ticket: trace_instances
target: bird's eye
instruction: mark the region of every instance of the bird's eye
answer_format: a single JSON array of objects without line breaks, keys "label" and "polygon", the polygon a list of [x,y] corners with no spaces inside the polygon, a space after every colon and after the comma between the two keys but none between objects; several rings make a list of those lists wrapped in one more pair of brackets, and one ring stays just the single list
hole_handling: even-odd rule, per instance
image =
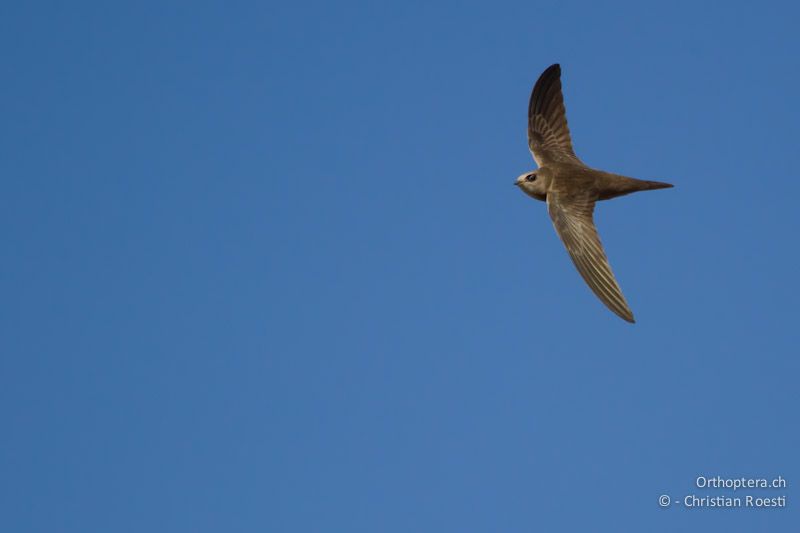
[{"label": "bird's eye", "polygon": [[526,176],[526,181],[532,182],[536,180],[536,174],[530,174]]}]

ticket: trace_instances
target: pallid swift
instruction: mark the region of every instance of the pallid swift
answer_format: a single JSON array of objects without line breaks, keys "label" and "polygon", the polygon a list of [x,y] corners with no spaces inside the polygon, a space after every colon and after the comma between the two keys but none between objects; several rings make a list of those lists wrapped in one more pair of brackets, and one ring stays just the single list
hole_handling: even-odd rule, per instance
[{"label": "pallid swift", "polygon": [[634,323],[634,317],[612,272],[593,221],[594,203],[639,191],[668,188],[674,185],[661,182],[640,180],[590,168],[583,163],[574,153],[567,123],[560,79],[560,65],[554,64],[543,72],[534,86],[529,103],[528,122],[528,135],[529,147],[539,168],[519,176],[514,184],[531,197],[546,202],[554,226],[578,271],[597,297],[613,312],[628,322]]}]

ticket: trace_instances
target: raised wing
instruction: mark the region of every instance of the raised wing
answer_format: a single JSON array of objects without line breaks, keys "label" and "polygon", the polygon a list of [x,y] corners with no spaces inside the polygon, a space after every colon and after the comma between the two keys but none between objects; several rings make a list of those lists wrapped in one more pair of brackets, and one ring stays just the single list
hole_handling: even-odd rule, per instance
[{"label": "raised wing", "polygon": [[547,68],[541,75],[534,86],[529,103],[528,120],[528,133],[529,147],[538,166],[541,167],[549,162],[568,162],[583,165],[574,152],[567,123],[560,79],[561,70],[559,64],[554,64]]},{"label": "raised wing", "polygon": [[628,322],[635,322],[633,315],[612,272],[593,221],[593,214],[595,199],[587,195],[565,195],[561,193],[548,193],[547,198],[548,210],[556,231],[566,247],[578,271],[595,294],[609,309]]}]

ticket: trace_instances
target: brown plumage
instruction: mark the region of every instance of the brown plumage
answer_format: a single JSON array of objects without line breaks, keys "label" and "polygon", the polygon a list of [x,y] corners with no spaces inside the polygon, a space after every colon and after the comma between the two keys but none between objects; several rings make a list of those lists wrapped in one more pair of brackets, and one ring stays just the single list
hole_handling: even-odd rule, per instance
[{"label": "brown plumage", "polygon": [[529,103],[528,124],[529,147],[540,169],[520,175],[515,184],[533,198],[547,202],[549,215],[575,266],[589,287],[608,308],[628,322],[634,322],[633,315],[612,272],[593,221],[594,206],[597,201],[606,200],[639,191],[669,188],[672,184],[641,180],[590,168],[579,159],[574,152],[567,123],[560,78],[560,65],[554,64],[544,71],[534,86]]}]

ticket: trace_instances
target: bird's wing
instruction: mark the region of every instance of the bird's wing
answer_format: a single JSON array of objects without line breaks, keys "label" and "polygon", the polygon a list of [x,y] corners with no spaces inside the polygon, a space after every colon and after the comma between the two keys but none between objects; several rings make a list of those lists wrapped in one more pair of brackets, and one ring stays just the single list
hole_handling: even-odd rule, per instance
[{"label": "bird's wing", "polygon": [[567,123],[560,78],[561,70],[557,63],[547,68],[541,75],[534,86],[529,103],[528,120],[528,133],[529,147],[538,166],[541,167],[549,162],[568,162],[583,165],[574,152]]},{"label": "bird's wing", "polygon": [[566,247],[578,271],[597,297],[616,314],[628,322],[634,322],[633,315],[612,272],[593,221],[593,214],[595,199],[588,195],[567,195],[563,193],[548,193],[547,197],[548,211],[557,233]]}]

